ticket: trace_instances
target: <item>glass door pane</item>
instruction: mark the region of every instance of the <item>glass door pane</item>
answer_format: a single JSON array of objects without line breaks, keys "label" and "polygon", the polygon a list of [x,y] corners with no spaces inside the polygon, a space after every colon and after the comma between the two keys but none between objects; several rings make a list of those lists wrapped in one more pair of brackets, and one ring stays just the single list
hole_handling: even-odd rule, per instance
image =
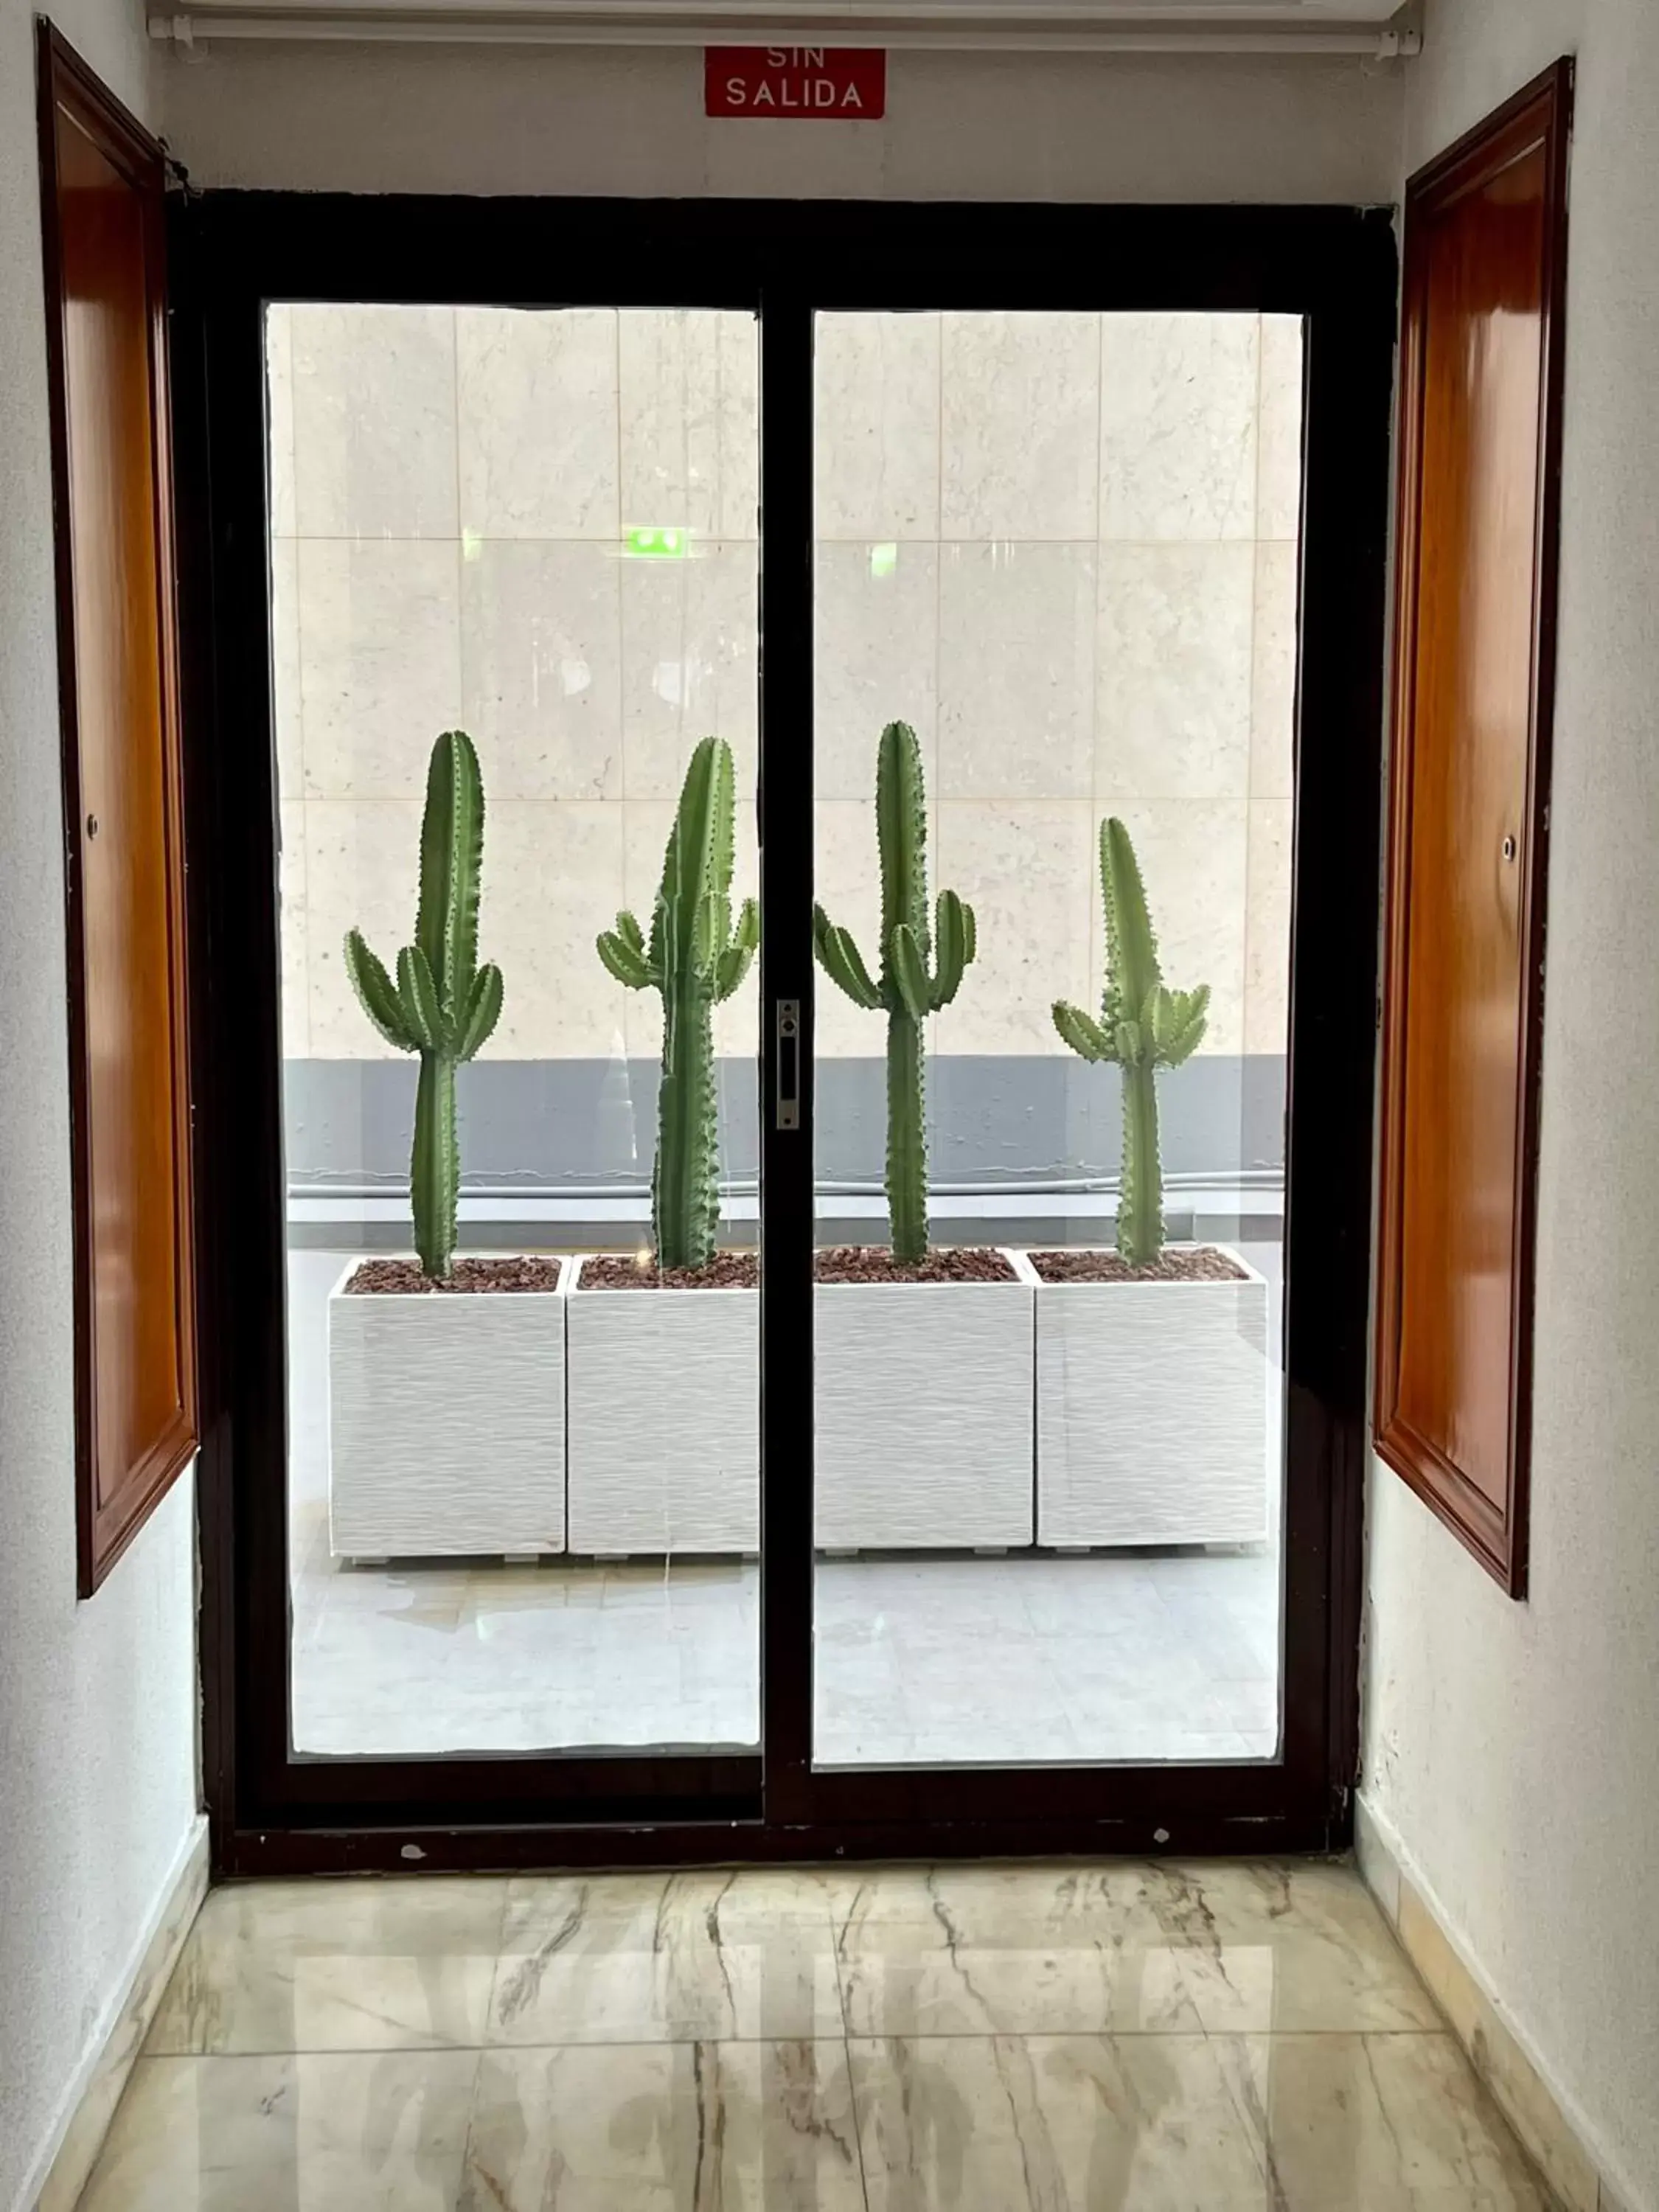
[{"label": "glass door pane", "polygon": [[815,1759],[823,1766],[1267,1759],[1280,1739],[1282,1236],[1301,447],[1302,325],[1254,313],[823,313],[816,319],[816,880],[817,890]]},{"label": "glass door pane", "polygon": [[[519,310],[298,303],[267,311],[270,599],[280,817],[284,1129],[288,1199],[291,1674],[294,1749],[312,1755],[703,1751],[759,1745],[756,982],[741,902],[756,890],[757,343],[752,315],[702,311]],[[686,856],[733,838],[730,906],[695,945],[678,901],[657,917],[677,822]],[[676,1084],[664,1106],[665,1009],[675,1036]]]}]

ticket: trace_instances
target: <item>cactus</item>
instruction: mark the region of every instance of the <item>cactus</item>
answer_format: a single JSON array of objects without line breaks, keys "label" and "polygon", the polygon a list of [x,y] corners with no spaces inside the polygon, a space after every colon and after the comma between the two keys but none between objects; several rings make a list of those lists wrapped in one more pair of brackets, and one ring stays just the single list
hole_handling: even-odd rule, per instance
[{"label": "cactus", "polygon": [[596,940],[600,958],[611,975],[629,988],[660,992],[664,1015],[658,1138],[653,1182],[653,1219],[658,1264],[661,1269],[702,1269],[714,1259],[719,1214],[712,1012],[742,985],[759,942],[758,913],[753,899],[745,899],[733,927],[730,895],[734,847],[734,772],[730,746],[711,737],[697,744],[687,769],[653,915],[648,945],[634,915],[625,911]]},{"label": "cactus", "polygon": [[1117,1224],[1117,1247],[1126,1263],[1136,1267],[1157,1261],[1164,1240],[1155,1071],[1181,1066],[1194,1051],[1206,1032],[1209,986],[1179,993],[1164,985],[1139,866],[1127,830],[1120,819],[1103,820],[1100,835],[1100,860],[1105,929],[1106,975],[1100,1021],[1062,1000],[1053,1006],[1054,1023],[1063,1041],[1088,1061],[1113,1061],[1120,1066],[1123,1103],[1123,1150]]},{"label": "cactus", "polygon": [[367,1016],[386,1042],[420,1058],[410,1174],[415,1240],[422,1273],[436,1280],[449,1277],[455,1243],[459,1164],[456,1122],[455,1069],[473,1057],[496,1026],[503,1000],[502,977],[495,964],[477,965],[477,949],[484,807],[478,760],[469,736],[458,729],[439,736],[430,756],[420,848],[420,884],[415,940],[396,956],[396,982],[355,927],[344,939],[345,966]]},{"label": "cactus", "polygon": [[849,931],[832,924],[820,905],[814,909],[814,948],[823,970],[857,1006],[887,1012],[888,1121],[886,1182],[892,1252],[896,1261],[913,1265],[925,1258],[928,1248],[927,1140],[924,1115],[925,1018],[952,1002],[976,949],[974,911],[950,890],[939,894],[931,940],[927,909],[925,796],[920,746],[911,726],[895,721],[883,730],[878,753],[877,821],[882,885],[879,977],[874,981]]}]

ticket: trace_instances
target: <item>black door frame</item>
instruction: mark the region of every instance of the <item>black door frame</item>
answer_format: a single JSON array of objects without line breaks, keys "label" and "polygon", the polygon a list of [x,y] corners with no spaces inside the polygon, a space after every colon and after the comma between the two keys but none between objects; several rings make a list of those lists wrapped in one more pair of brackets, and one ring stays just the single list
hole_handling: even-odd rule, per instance
[{"label": "black door frame", "polygon": [[[200,1211],[204,1443],[199,1465],[205,1777],[220,1873],[998,1854],[1324,1849],[1346,1841],[1356,1762],[1389,438],[1396,274],[1389,210],[428,198],[217,192],[179,203],[173,231],[173,362],[187,674],[185,733],[197,1005],[197,1102],[206,1173]],[[1306,428],[1286,1218],[1284,1747],[1276,1763],[813,1771],[811,1760],[811,1439],[805,1412],[811,1338],[811,1086],[796,1132],[763,1113],[763,1671],[767,1751],[759,1755],[299,1759],[289,1758],[283,1268],[274,766],[270,703],[260,311],[265,299],[743,307],[763,315],[762,724],[763,800],[762,1005],[795,997],[811,1029],[812,317],[817,309],[1260,309],[1306,319]],[[775,1081],[774,1024],[762,1020],[763,1101]]]}]

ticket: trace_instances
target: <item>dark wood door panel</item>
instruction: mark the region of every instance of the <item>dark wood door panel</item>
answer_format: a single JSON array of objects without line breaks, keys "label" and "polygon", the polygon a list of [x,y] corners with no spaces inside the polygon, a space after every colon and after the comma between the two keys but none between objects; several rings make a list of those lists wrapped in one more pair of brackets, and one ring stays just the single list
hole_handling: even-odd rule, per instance
[{"label": "dark wood door panel", "polygon": [[1435,1440],[1498,1510],[1505,1504],[1511,1413],[1508,1372],[1510,1285],[1516,1255],[1512,1199],[1525,978],[1519,899],[1532,669],[1531,635],[1534,520],[1531,463],[1538,421],[1542,306],[1537,294],[1547,179],[1541,145],[1462,200],[1425,271],[1423,477],[1435,490],[1422,507],[1411,824],[1413,881],[1407,920],[1404,1135],[1399,1409],[1413,1430]]},{"label": "dark wood door panel", "polygon": [[166,418],[164,166],[158,149],[48,29],[41,37],[42,151],[52,365],[71,1015],[71,1088],[76,1222],[77,1415],[82,1591],[93,1589],[194,1449],[195,1415],[183,881]]},{"label": "dark wood door panel", "polygon": [[1543,855],[1552,663],[1564,169],[1570,78],[1555,71],[1410,185],[1407,199],[1395,708],[1384,1062],[1385,1111],[1376,1402],[1377,1449],[1512,1589],[1522,1585],[1532,1293],[1532,1197],[1541,978]]}]

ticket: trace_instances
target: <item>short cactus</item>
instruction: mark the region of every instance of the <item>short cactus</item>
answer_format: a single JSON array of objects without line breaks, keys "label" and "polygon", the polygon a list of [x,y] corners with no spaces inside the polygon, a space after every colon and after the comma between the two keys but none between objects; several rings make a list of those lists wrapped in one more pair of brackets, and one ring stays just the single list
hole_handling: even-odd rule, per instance
[{"label": "short cactus", "polygon": [[1137,1267],[1158,1260],[1164,1240],[1155,1071],[1181,1065],[1194,1053],[1206,1032],[1209,986],[1178,993],[1164,985],[1139,870],[1128,832],[1121,821],[1111,817],[1101,823],[1100,859],[1105,927],[1106,975],[1100,1021],[1062,1000],[1052,1008],[1055,1027],[1066,1043],[1087,1060],[1115,1062],[1120,1066],[1123,1103],[1123,1149],[1117,1223],[1117,1249],[1127,1264]]},{"label": "short cactus", "polygon": [[882,883],[879,978],[874,981],[849,931],[834,925],[820,906],[814,910],[814,949],[823,970],[857,1006],[887,1012],[888,1117],[886,1184],[893,1257],[906,1265],[924,1260],[928,1249],[927,1138],[924,1115],[925,1027],[927,1016],[952,1002],[976,950],[974,910],[950,890],[939,893],[930,939],[926,865],[926,804],[920,745],[911,726],[894,721],[882,732],[878,754],[877,822]]},{"label": "short cactus", "polygon": [[344,939],[345,966],[365,1012],[381,1036],[399,1050],[420,1054],[410,1177],[415,1240],[422,1273],[436,1280],[449,1277],[456,1240],[459,1164],[456,1119],[456,1068],[474,1056],[496,1026],[503,1002],[502,975],[494,963],[477,964],[484,805],[477,753],[467,734],[457,729],[438,738],[430,756],[420,849],[420,885],[415,940],[397,955],[395,982],[356,927]]},{"label": "short cactus", "polygon": [[652,918],[648,945],[635,915],[625,911],[596,940],[600,958],[613,977],[631,989],[655,988],[662,996],[664,1016],[658,1139],[653,1183],[653,1221],[658,1264],[661,1269],[702,1269],[714,1258],[719,1214],[712,1010],[742,985],[759,942],[759,920],[755,901],[746,898],[733,925],[730,895],[734,850],[734,771],[730,745],[711,737],[697,744],[687,769]]}]

